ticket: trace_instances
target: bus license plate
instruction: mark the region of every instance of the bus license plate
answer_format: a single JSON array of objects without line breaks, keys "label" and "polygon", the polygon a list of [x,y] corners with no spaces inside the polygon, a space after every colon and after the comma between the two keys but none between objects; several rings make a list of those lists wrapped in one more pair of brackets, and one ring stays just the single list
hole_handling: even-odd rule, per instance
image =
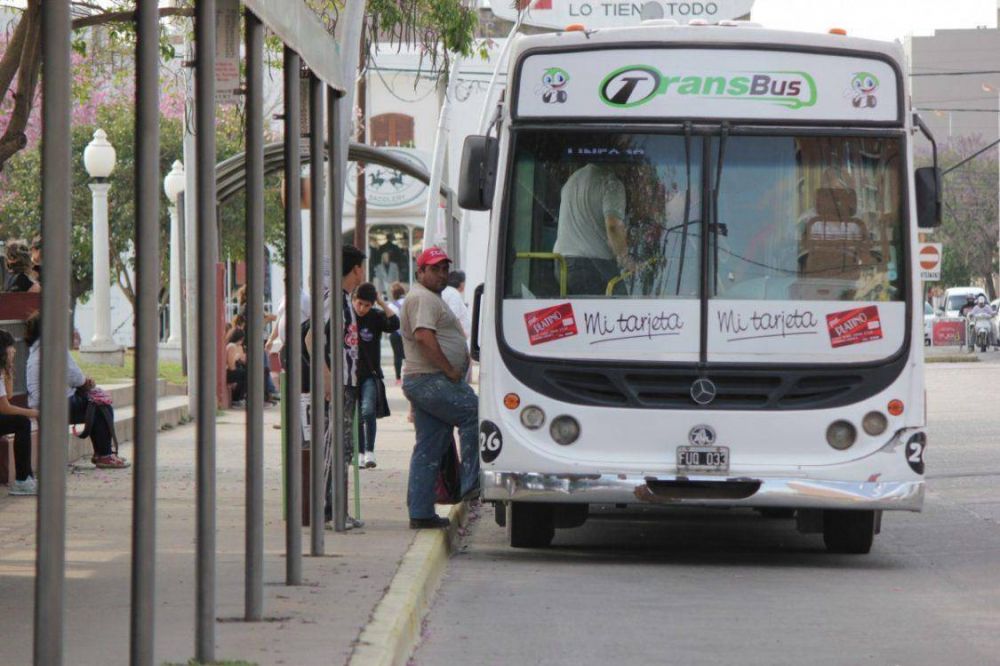
[{"label": "bus license plate", "polygon": [[729,448],[720,446],[695,447],[691,446],[679,446],[677,450],[677,473],[693,472],[712,473],[726,473],[729,469]]}]

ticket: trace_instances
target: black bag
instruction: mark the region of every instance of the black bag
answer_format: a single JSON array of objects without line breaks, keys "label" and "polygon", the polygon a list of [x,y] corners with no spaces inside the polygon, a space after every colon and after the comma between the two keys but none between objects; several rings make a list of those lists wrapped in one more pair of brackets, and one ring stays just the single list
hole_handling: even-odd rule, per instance
[{"label": "black bag", "polygon": [[391,415],[384,381],[376,375],[372,375],[376,385],[376,407],[375,414],[377,419],[385,418]]},{"label": "black bag", "polygon": [[80,387],[76,389],[77,395],[87,400],[83,431],[75,434],[79,439],[88,439],[96,419],[103,419],[108,427],[112,441],[114,454],[118,455],[119,444],[110,407],[111,403],[110,395],[98,388],[90,390]]},{"label": "black bag", "polygon": [[435,485],[435,504],[458,504],[461,500],[461,485],[459,463],[456,445],[453,438],[452,443],[447,448],[441,461]]}]

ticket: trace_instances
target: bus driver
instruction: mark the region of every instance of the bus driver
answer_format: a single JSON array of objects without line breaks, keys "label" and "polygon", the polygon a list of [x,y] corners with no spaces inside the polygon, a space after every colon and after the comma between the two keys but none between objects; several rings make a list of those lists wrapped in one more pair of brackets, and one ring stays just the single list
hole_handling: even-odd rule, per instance
[{"label": "bus driver", "polygon": [[572,173],[561,190],[557,235],[552,251],[565,257],[567,272],[567,295],[604,295],[608,282],[623,269],[631,270],[634,262],[629,258],[624,217],[626,198],[624,185],[607,167],[594,164],[589,164]]}]

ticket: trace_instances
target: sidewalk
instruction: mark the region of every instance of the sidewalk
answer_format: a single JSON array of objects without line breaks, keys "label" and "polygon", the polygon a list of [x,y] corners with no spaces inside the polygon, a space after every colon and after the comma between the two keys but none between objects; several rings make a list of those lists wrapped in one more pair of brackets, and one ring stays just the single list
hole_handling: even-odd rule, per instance
[{"label": "sidewalk", "polygon": [[[413,440],[412,426],[406,421],[408,407],[399,388],[388,386],[393,415],[378,422],[378,469],[361,471],[363,529],[340,534],[326,532],[326,557],[309,557],[309,528],[303,528],[303,586],[285,587],[284,526],[282,514],[280,431],[271,427],[280,421],[280,408],[265,410],[265,622],[243,623],[244,567],[244,411],[232,410],[219,414],[217,434],[217,596],[216,657],[219,661],[240,659],[259,664],[343,664],[388,586],[417,532],[409,530],[405,505],[406,472]],[[65,663],[77,665],[127,664],[130,608],[131,471],[99,470],[81,461],[68,471],[65,627]],[[160,433],[158,460],[156,663],[186,664],[194,652],[195,572],[195,428],[190,424]],[[36,499],[4,496],[0,496],[0,624],[5,639],[0,647],[3,664],[31,664]],[[132,443],[122,445],[122,454],[133,460]]]}]

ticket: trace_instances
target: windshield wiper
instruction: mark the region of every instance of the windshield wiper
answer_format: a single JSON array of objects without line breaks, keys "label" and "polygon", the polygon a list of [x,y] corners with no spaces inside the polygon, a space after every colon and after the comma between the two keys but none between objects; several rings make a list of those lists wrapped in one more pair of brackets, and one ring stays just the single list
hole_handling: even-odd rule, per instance
[{"label": "windshield wiper", "polygon": [[685,153],[686,181],[686,185],[684,209],[684,218],[681,235],[681,242],[675,295],[679,295],[682,281],[687,240],[688,228],[690,221],[691,193],[691,151],[692,123],[689,121],[684,123]]},{"label": "windshield wiper", "polygon": [[719,255],[719,235],[728,236],[728,230],[725,225],[719,222],[718,207],[718,202],[721,185],[721,181],[725,156],[725,150],[729,132],[729,121],[724,121],[721,126],[715,183],[712,192],[712,201],[708,227],[709,239],[713,244],[713,280],[712,287],[713,293],[718,287]]}]

